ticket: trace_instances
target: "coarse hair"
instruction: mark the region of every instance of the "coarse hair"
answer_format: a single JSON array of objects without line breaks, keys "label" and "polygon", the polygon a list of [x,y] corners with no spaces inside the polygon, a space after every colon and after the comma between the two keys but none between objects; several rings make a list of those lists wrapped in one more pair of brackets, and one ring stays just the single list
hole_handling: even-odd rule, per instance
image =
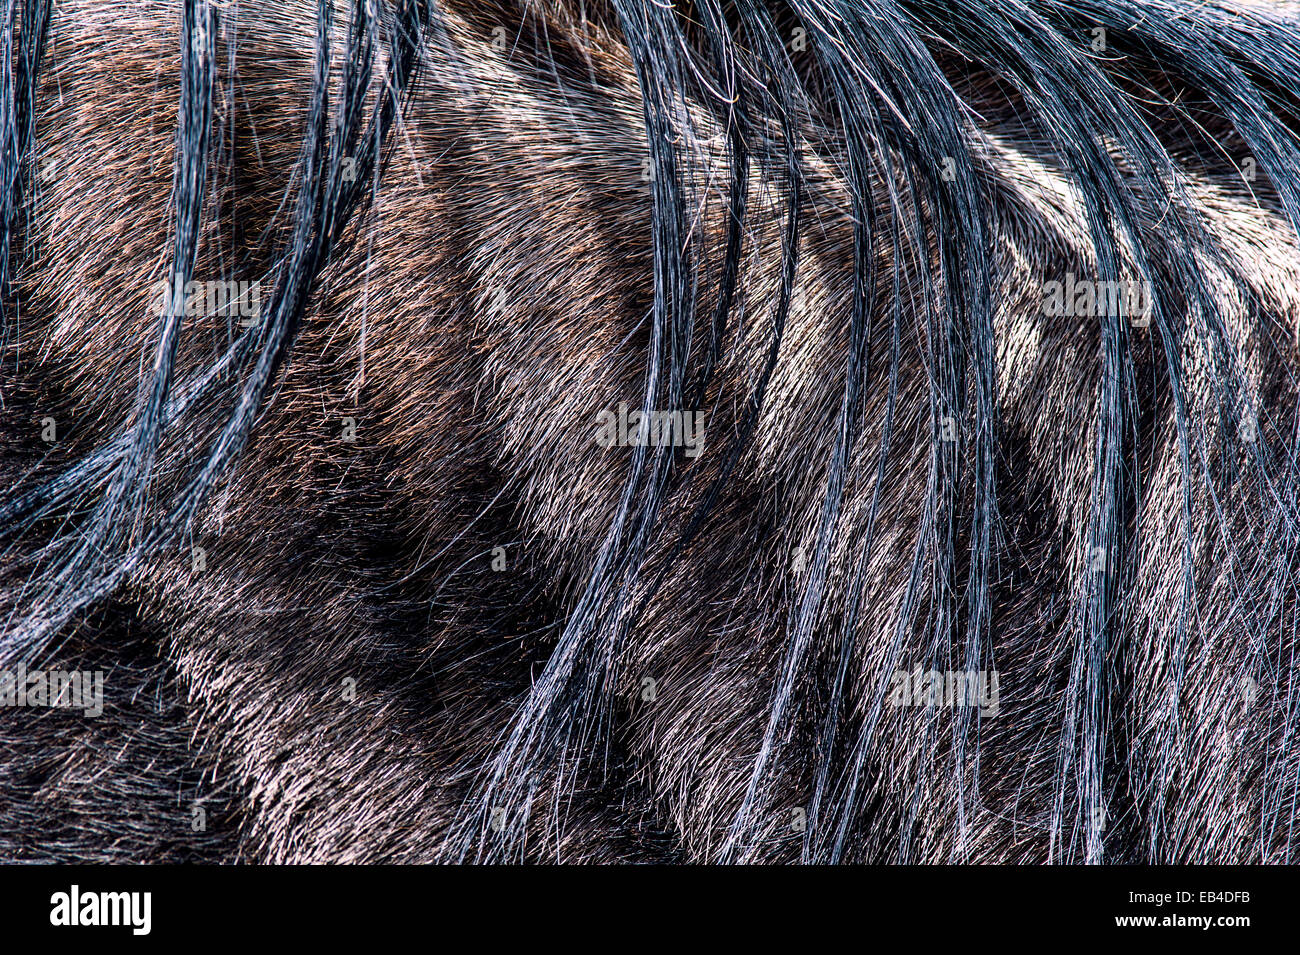
[{"label": "coarse hair", "polygon": [[[548,633],[519,675],[487,681],[473,736],[448,744],[445,803],[426,834],[442,861],[603,858],[573,833],[591,799],[611,836],[648,824],[656,857],[708,861],[1290,861],[1299,768],[1294,738],[1297,558],[1296,231],[1300,224],[1300,24],[1283,10],[1187,0],[774,0],[289,3],[287,14],[313,15],[311,69],[275,95],[306,101],[273,135],[300,133],[262,219],[205,260],[239,200],[238,65],[264,5],[183,0],[164,280],[174,289],[136,349],[138,375],[112,378],[118,400],[70,454],[24,464],[0,505],[6,556],[0,666],[41,658],[94,609],[189,586],[177,572],[150,569],[193,539],[206,512],[241,506],[236,475],[260,480],[248,453],[301,350],[300,331],[323,314],[405,313],[393,297],[357,309],[377,243],[408,244],[435,278],[467,275],[465,332],[426,366],[461,397],[429,417],[478,422],[456,446],[426,450],[394,425],[390,454],[428,454],[412,487],[478,440],[496,444],[479,470],[446,481],[457,501],[427,548],[365,545],[379,572],[358,584],[378,619],[367,653],[387,654],[392,632],[429,635],[440,680],[478,652],[471,618],[504,606]],[[59,243],[100,240],[40,227],[43,68],[78,57],[76,44],[60,51],[50,0],[10,0],[5,29],[0,214],[6,360],[17,380],[23,321],[53,342],[58,290],[26,278]],[[554,372],[584,424],[630,393],[642,416],[695,411],[711,435],[698,462],[667,442],[594,452],[589,430],[537,427],[525,450],[517,416],[564,406],[543,380]],[[266,290],[256,322],[194,349],[183,288],[203,276],[258,279]],[[383,200],[421,122],[445,137],[423,170],[440,181],[436,225],[405,237],[386,224]],[[1003,676],[1001,711],[893,707],[890,680],[913,669]],[[485,537],[529,553],[530,579],[509,595],[485,596],[494,576],[462,536],[487,511],[511,531]],[[1150,314],[1135,315],[1125,297],[1068,320],[1039,310],[1042,287],[1068,275],[1102,289],[1144,288]],[[526,219],[558,214],[560,184],[589,172],[591,190],[571,200],[608,244],[543,242]],[[479,131],[493,97],[514,123],[557,130],[518,159],[493,159],[510,123]],[[365,526],[383,527],[385,471],[395,456],[358,470]],[[301,832],[245,840],[254,858],[314,858]],[[432,88],[465,104],[463,132],[420,106]],[[408,858],[388,829],[357,857]],[[359,396],[381,370],[361,330]],[[463,379],[446,369],[481,346],[487,371]],[[270,635],[286,647],[314,639],[307,628]],[[480,387],[512,410],[479,412]],[[432,389],[419,366],[389,371]]]}]

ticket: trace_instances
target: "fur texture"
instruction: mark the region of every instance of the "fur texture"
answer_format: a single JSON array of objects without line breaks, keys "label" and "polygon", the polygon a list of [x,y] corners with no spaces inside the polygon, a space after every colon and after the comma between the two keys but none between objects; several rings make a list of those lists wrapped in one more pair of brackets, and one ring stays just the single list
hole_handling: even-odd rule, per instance
[{"label": "fur texture", "polygon": [[[1297,391],[1300,24],[1288,9],[1183,0],[787,0],[440,2],[10,0],[6,8],[0,265],[4,286],[0,664],[105,670],[105,716],[0,708],[0,856],[9,860],[961,862],[1290,862],[1297,791]],[[635,411],[699,412],[704,453],[669,446],[601,447],[597,421],[622,401]],[[998,709],[895,705],[899,672],[998,673]],[[1146,289],[1152,308],[1050,315],[1044,290],[1075,281]],[[256,318],[187,309],[187,282],[260,282]]]}]

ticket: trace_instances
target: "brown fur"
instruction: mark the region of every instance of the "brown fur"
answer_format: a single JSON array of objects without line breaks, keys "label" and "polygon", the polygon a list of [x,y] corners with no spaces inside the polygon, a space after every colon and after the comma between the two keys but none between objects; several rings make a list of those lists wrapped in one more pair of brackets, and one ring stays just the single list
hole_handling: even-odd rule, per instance
[{"label": "brown fur", "polygon": [[[25,726],[26,714],[0,713],[0,734],[20,745],[38,733],[50,767],[38,781],[0,765],[0,855],[10,859],[195,858],[280,862],[445,860],[473,780],[541,668],[595,561],[630,460],[589,440],[597,412],[641,395],[652,284],[642,102],[625,45],[608,18],[581,19],[582,3],[547,3],[523,19],[512,5],[447,3],[453,58],[434,44],[374,203],[321,278],[289,361],[245,454],[186,540],[152,561],[52,659],[109,669],[109,723]],[[531,825],[528,858],[567,861],[711,860],[742,798],[781,656],[785,617],[800,583],[793,554],[812,547],[844,367],[853,256],[845,186],[834,166],[812,155],[797,302],[757,431],[711,521],[654,598],[621,652],[613,748],[604,772],[584,772],[570,802],[542,792]],[[997,115],[991,83],[972,90],[989,108],[989,160],[1004,184],[996,241],[1001,505],[1006,525],[995,592],[993,657],[1003,673],[1004,717],[983,727],[981,805],[960,807],[945,772],[950,736],[910,710],[884,713],[854,859],[889,858],[902,840],[909,861],[1043,861],[1069,646],[1066,597],[1087,573],[1085,532],[1094,435],[1098,325],[1051,323],[1038,313],[1042,280],[1088,267],[1091,253],[1060,170]],[[157,332],[148,294],[166,270],[178,20],[169,2],[74,0],[56,5],[37,136],[59,173],[36,197],[19,284],[23,321],[5,363],[5,426],[10,478],[41,449],[38,420],[48,414],[62,425],[57,455],[69,461],[108,437],[130,408]],[[223,49],[207,220],[197,278],[226,276],[229,262],[272,264],[277,246],[266,242],[297,152],[312,58],[312,4],[223,4],[237,52]],[[1233,681],[1187,681],[1180,706],[1198,715],[1184,734],[1165,861],[1251,862],[1283,851],[1283,832],[1260,843],[1258,753],[1274,729],[1238,714]],[[928,382],[919,363],[922,314],[904,329],[894,445],[850,675],[856,715],[865,712],[888,653],[922,515],[929,449]],[[1124,679],[1136,700],[1162,693],[1183,535],[1177,453],[1168,405],[1149,368],[1142,426],[1154,533],[1136,558],[1138,599],[1126,605]],[[718,463],[710,454],[738,427],[745,391],[761,368],[780,270],[779,185],[757,179],[744,268],[744,324],[707,399],[706,452],[664,507],[683,520]],[[1191,169],[1213,231],[1238,254],[1292,353],[1300,299],[1294,238],[1281,216],[1214,171]],[[886,390],[883,366],[874,380],[830,567],[849,567],[867,517]],[[807,802],[814,742],[797,736],[781,762],[757,860],[796,859],[788,814]],[[1203,534],[1200,606],[1212,618],[1191,653],[1192,667],[1234,673],[1234,632],[1213,620],[1224,571]],[[129,814],[132,838],[33,839],[47,819],[89,819]],[[183,340],[181,367],[210,359],[232,336],[224,319],[199,318]],[[722,180],[694,194],[699,233],[716,256],[725,230]],[[1144,856],[1133,820],[1145,799],[1142,778],[1127,780],[1113,826],[1132,860]],[[558,69],[533,62],[531,39],[512,52],[492,47],[494,25],[548,38]],[[1147,708],[1129,713],[1117,700],[1123,746],[1141,751]],[[205,834],[189,828],[196,799],[213,809]],[[129,647],[149,659],[142,669],[114,669]],[[827,621],[848,599],[834,571]],[[875,330],[881,352],[890,348],[886,301]],[[930,808],[925,820],[908,816],[918,786]],[[122,804],[128,779],[156,795]],[[344,417],[356,418],[357,443],[340,441]],[[1251,354],[1249,322],[1237,308],[1242,350]],[[657,568],[675,539],[665,534],[650,559]],[[206,549],[207,570],[193,571],[190,546]],[[495,546],[506,547],[508,571],[490,569]],[[906,642],[908,660],[923,659],[920,633]],[[965,846],[957,847],[958,811],[969,814]],[[700,151],[699,169],[716,171],[718,155]],[[639,696],[645,677],[659,686],[653,702]],[[912,284],[932,263],[906,262]],[[1251,748],[1224,742],[1255,733]]]}]

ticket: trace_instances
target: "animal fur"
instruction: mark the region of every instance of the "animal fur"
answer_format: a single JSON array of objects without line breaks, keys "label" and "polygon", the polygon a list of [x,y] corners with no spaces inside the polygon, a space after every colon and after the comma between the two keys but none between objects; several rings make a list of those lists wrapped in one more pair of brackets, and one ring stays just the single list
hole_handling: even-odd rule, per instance
[{"label": "animal fur", "polygon": [[[0,385],[1,663],[106,671],[106,713],[98,721],[60,710],[0,709],[0,858],[13,861],[1107,862],[1289,863],[1296,836],[1300,523],[1295,372],[1300,301],[1300,23],[1291,9],[1184,0],[439,1],[13,0],[7,8],[0,186],[5,339]],[[894,675],[915,670],[999,674],[999,709],[891,705]],[[698,457],[668,442],[598,444],[598,420],[622,401],[643,413],[696,412],[705,423]],[[1128,313],[1045,315],[1044,287],[1068,278],[1151,289],[1149,324]],[[187,282],[261,282],[258,318],[193,313],[157,288]]]}]

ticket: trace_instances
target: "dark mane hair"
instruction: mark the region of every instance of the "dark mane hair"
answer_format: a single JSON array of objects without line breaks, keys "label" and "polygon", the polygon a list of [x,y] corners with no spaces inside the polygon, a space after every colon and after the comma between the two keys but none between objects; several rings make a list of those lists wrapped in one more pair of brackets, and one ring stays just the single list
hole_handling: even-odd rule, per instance
[{"label": "dark mane hair", "polygon": [[[462,70],[469,99],[480,76],[464,36],[507,22],[507,68],[573,94],[572,135],[595,123],[587,104],[622,82],[581,44],[599,31],[621,42],[642,100],[650,215],[645,233],[652,293],[628,328],[640,413],[700,411],[718,438],[697,463],[670,446],[635,446],[612,487],[598,548],[575,579],[545,571],[560,622],[522,693],[503,695],[511,714],[453,760],[461,810],[446,821],[444,859],[508,861],[559,851],[572,827],[568,807],[616,765],[643,782],[658,770],[626,754],[618,727],[648,718],[627,704],[629,646],[675,613],[678,573],[747,581],[743,555],[725,553],[727,536],[769,558],[798,533],[803,573],[755,571],[748,626],[778,634],[765,649],[762,698],[743,701],[756,731],[727,743],[726,790],[673,850],[715,861],[1024,858],[980,813],[1031,786],[1012,756],[989,757],[990,720],[965,706],[892,744],[891,676],[912,666],[979,674],[1016,660],[1023,715],[997,747],[1033,755],[1034,816],[1050,861],[1149,860],[1190,851],[1176,810],[1204,780],[1189,771],[1188,723],[1228,709],[1188,710],[1195,698],[1232,699],[1244,679],[1262,687],[1263,706],[1249,714],[1250,839],[1206,846],[1203,861],[1290,861],[1297,781],[1295,651],[1300,518],[1296,487],[1295,322],[1215,228],[1217,196],[1269,215],[1300,230],[1300,23],[1267,10],[1188,0],[841,0],[444,4],[416,0],[316,5],[315,53],[296,164],[280,185],[280,211],[218,277],[256,274],[269,291],[257,322],[199,361],[182,357],[189,325],[182,288],[198,276],[216,165],[230,162],[222,81],[237,56],[233,32],[209,0],[183,0],[168,275],[174,284],[125,415],[93,444],[31,464],[0,502],[5,559],[0,667],[37,660],[158,556],[193,538],[195,520],[240,468],[314,303],[335,293],[321,277],[344,261],[362,263],[420,83]],[[14,0],[5,26],[0,171],[0,265],[7,349],[20,332],[32,202],[40,202],[40,71],[59,54],[49,0]],[[1034,246],[1100,284],[1132,282],[1150,291],[1149,330],[1125,303],[1077,335],[1095,378],[1064,380],[1066,346],[1052,345],[1056,378],[1009,364],[999,327],[1014,280],[1057,272],[1009,272],[1007,247]],[[787,420],[796,386],[777,381],[808,270],[826,269],[828,228],[851,236],[844,319],[820,344],[839,393],[788,418],[819,437],[819,460],[760,444],[764,418]],[[1056,471],[1024,482],[1022,454],[1041,441],[1022,417],[1008,423],[1001,383],[1020,373],[1077,416],[1043,444]],[[782,834],[792,786],[807,817],[793,843]],[[1053,581],[1050,607],[1020,589],[1037,576]],[[923,822],[939,802],[949,830],[928,836]],[[1175,473],[1156,466],[1164,434],[1177,457]],[[875,611],[884,592],[898,595],[889,620]],[[1065,463],[1070,439],[1084,463]]]}]

